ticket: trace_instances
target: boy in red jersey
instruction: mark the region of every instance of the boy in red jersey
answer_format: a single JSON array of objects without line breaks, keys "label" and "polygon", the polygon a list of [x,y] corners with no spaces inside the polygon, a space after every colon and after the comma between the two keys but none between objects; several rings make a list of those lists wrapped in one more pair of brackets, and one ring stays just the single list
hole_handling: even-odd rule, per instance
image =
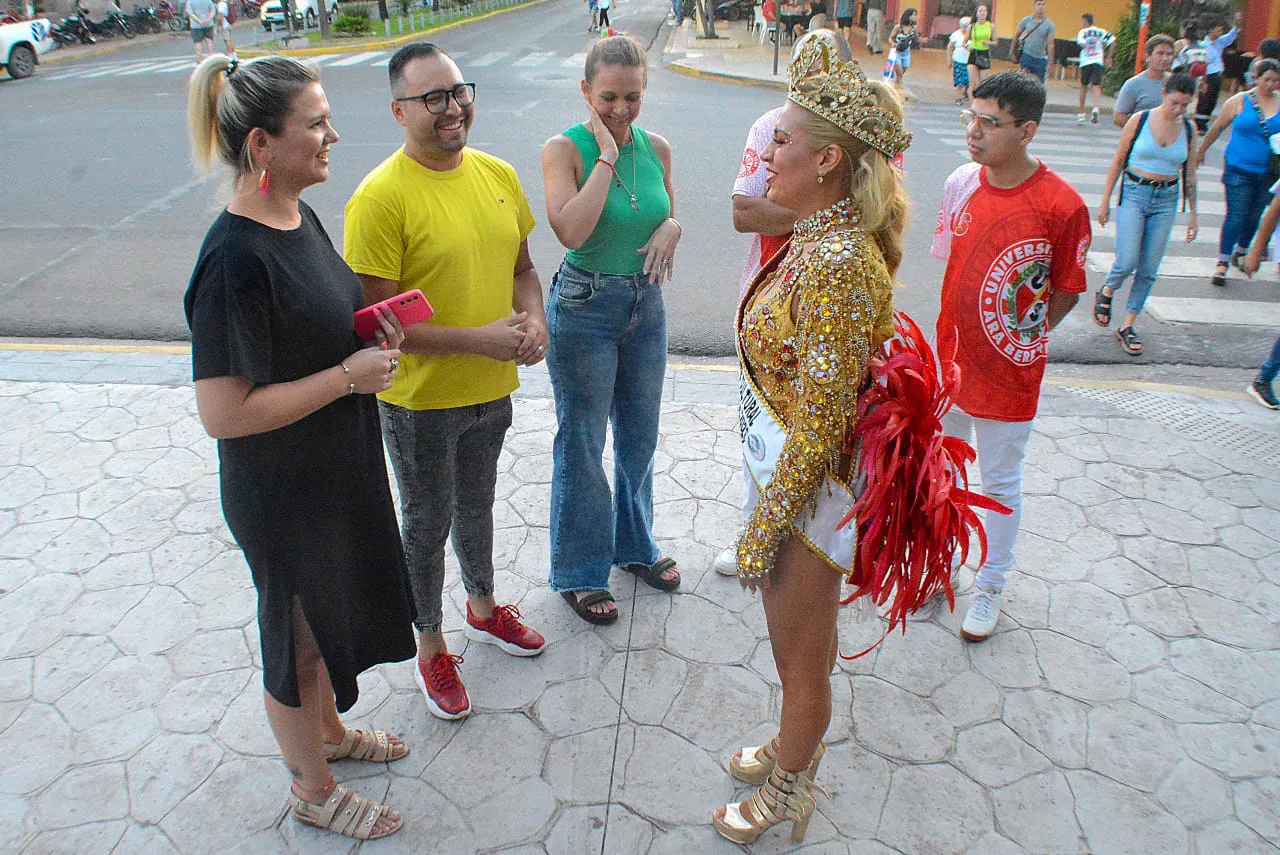
[{"label": "boy in red jersey", "polygon": [[947,262],[937,326],[937,352],[954,358],[962,373],[955,408],[943,419],[947,434],[975,440],[984,493],[1012,509],[1009,515],[988,513],[985,520],[990,546],[962,627],[962,637],[973,642],[989,638],[999,617],[1007,571],[1013,564],[1013,547],[1020,524],[1022,483],[1021,466],[1036,410],[1046,359],[1048,333],[1074,306],[1086,286],[1084,262],[1092,238],[1088,212],[1079,194],[1063,179],[1027,152],[1045,108],[1045,87],[1031,75],[1017,69],[989,76],[974,90],[971,109],[964,112],[968,150],[974,162],[958,168],[948,179],[931,251]]}]

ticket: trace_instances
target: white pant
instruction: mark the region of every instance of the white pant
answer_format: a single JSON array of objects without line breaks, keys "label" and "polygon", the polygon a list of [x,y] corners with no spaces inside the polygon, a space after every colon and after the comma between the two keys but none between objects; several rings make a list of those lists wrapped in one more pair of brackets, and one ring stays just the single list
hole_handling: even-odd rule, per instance
[{"label": "white pant", "polygon": [[876,9],[869,9],[867,12],[867,45],[870,50],[879,50],[882,48],[884,11]]},{"label": "white pant", "polygon": [[988,542],[987,560],[978,571],[976,584],[985,590],[996,592],[1003,591],[1007,571],[1014,564],[1013,548],[1020,525],[1022,506],[1022,465],[1033,422],[1004,422],[973,417],[954,407],[943,419],[944,433],[972,442],[976,432],[977,460],[981,476],[983,494],[1011,508],[1012,514],[1006,515],[986,511],[984,521]]}]

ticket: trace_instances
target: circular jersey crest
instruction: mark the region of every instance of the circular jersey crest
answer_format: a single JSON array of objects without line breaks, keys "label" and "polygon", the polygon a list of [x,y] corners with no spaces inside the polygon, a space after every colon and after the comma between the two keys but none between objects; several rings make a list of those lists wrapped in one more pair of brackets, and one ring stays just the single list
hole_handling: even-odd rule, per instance
[{"label": "circular jersey crest", "polygon": [[983,329],[992,346],[1016,366],[1028,365],[1044,357],[1046,350],[1045,329],[1053,244],[1043,239],[1029,239],[1012,244],[997,256],[984,277],[979,299],[979,309]]},{"label": "circular jersey crest", "polygon": [[761,162],[761,158],[758,152],[751,148],[746,148],[743,154],[740,171],[737,177],[740,179],[748,177],[753,174],[759,169]]}]

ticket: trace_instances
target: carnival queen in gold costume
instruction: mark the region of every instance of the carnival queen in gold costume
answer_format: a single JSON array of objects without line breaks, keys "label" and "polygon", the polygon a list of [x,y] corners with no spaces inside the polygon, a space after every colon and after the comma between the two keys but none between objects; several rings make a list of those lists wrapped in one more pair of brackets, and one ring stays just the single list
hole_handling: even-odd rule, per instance
[{"label": "carnival queen in gold costume", "polygon": [[737,843],[752,843],[771,825],[792,821],[792,841],[801,842],[816,804],[810,788],[822,756],[831,707],[830,675],[838,649],[836,625],[841,579],[852,571],[857,527],[839,525],[852,508],[853,437],[859,392],[868,383],[869,359],[893,333],[892,288],[902,249],[908,204],[900,178],[890,161],[910,145],[900,104],[889,86],[866,78],[856,63],[839,61],[827,41],[812,38],[791,63],[788,99],[763,158],[769,173],[768,199],[799,214],[791,242],[763,268],[744,296],[737,318],[737,342],[743,377],[740,418],[747,483],[746,526],[737,548],[741,584],[761,591],[772,648],[783,689],[780,733],[766,745],[741,749],[730,761],[733,776],[760,788],[746,801],[717,808],[712,822],[719,834]]}]

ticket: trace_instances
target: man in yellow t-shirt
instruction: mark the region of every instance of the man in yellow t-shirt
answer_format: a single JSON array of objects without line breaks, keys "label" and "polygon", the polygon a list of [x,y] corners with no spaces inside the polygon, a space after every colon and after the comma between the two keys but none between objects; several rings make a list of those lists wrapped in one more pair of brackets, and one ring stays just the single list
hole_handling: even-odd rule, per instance
[{"label": "man in yellow t-shirt", "polygon": [[510,164],[465,145],[474,116],[475,91],[446,52],[422,41],[402,47],[389,62],[393,115],[405,129],[406,144],[366,176],[346,206],[344,255],[363,283],[367,303],[374,303],[417,287],[436,310],[432,320],[407,328],[400,368],[391,389],[379,396],[384,430],[401,497],[403,535],[419,638],[416,680],[434,716],[454,720],[470,714],[469,699],[456,670],[462,658],[449,655],[442,630],[444,546],[451,533],[468,599],[465,632],[473,640],[494,644],[513,655],[532,656],[542,652],[544,637],[521,622],[514,605],[498,606],[494,596],[493,519],[498,457],[512,418],[511,393],[518,387],[517,365],[532,365],[544,359],[548,340],[541,286],[526,243],[535,221],[516,174]]}]

